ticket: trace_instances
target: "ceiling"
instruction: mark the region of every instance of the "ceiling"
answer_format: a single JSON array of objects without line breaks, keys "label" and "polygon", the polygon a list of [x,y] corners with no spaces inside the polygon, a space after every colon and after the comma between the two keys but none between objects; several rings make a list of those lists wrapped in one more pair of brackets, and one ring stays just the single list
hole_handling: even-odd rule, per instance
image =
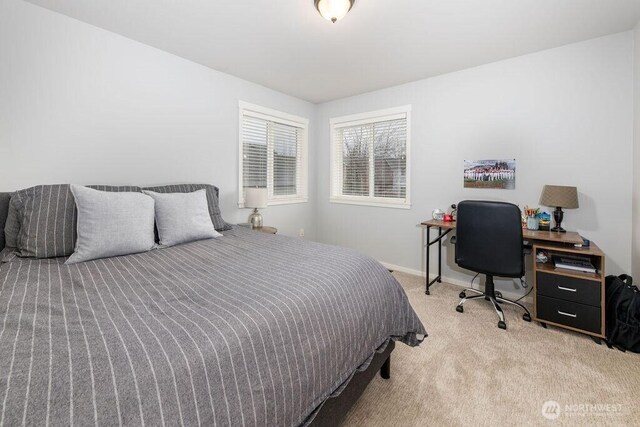
[{"label": "ceiling", "polygon": [[328,101],[562,45],[631,29],[640,20],[640,0],[357,0],[351,12],[335,25],[325,20],[316,11],[311,0],[28,0],[33,3],[188,59],[212,68],[315,103]]}]

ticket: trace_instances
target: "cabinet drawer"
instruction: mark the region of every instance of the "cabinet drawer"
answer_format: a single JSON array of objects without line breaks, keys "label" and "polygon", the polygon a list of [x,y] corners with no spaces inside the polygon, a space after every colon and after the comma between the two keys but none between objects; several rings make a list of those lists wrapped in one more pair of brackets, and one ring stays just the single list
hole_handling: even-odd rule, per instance
[{"label": "cabinet drawer", "polygon": [[589,305],[597,307],[601,307],[601,283],[599,282],[542,272],[537,272],[536,279],[536,291],[538,295],[542,295],[554,298],[557,298]]},{"label": "cabinet drawer", "polygon": [[601,333],[601,312],[600,308],[565,300],[547,297],[542,295],[536,295],[536,315],[539,320],[552,322],[596,333]]}]

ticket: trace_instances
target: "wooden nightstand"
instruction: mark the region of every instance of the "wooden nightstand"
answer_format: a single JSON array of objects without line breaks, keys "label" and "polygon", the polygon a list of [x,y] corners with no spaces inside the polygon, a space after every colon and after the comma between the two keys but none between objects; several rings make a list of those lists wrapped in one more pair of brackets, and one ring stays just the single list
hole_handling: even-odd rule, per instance
[{"label": "wooden nightstand", "polygon": [[[253,230],[265,233],[272,234],[277,234],[277,228],[268,226],[262,226],[264,227],[254,228]],[[242,223],[237,225],[247,228],[251,228],[250,224],[248,223]]]},{"label": "wooden nightstand", "polygon": [[262,227],[261,227],[253,229],[253,230],[262,232],[270,234],[277,234],[277,228],[268,226],[264,226]]}]

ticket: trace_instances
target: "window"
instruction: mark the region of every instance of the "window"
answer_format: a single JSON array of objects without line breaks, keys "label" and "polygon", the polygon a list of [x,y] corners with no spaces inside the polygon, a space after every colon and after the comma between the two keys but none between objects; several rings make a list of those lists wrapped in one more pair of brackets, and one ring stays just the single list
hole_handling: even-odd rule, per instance
[{"label": "window", "polygon": [[307,202],[307,155],[308,119],[294,116],[246,103],[240,102],[240,183],[239,206],[244,206],[244,188],[267,188],[269,205]]},{"label": "window", "polygon": [[331,145],[331,202],[405,208],[410,208],[409,178],[410,174],[409,149],[410,133],[410,106],[332,119],[330,123],[332,140]]}]

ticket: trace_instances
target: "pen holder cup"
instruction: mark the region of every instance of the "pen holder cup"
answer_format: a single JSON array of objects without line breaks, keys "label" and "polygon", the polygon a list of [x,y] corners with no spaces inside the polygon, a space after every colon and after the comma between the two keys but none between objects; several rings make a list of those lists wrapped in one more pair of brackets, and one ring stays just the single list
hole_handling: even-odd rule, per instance
[{"label": "pen holder cup", "polygon": [[539,228],[539,219],[536,217],[528,217],[527,220],[527,229],[532,230],[538,230]]}]

